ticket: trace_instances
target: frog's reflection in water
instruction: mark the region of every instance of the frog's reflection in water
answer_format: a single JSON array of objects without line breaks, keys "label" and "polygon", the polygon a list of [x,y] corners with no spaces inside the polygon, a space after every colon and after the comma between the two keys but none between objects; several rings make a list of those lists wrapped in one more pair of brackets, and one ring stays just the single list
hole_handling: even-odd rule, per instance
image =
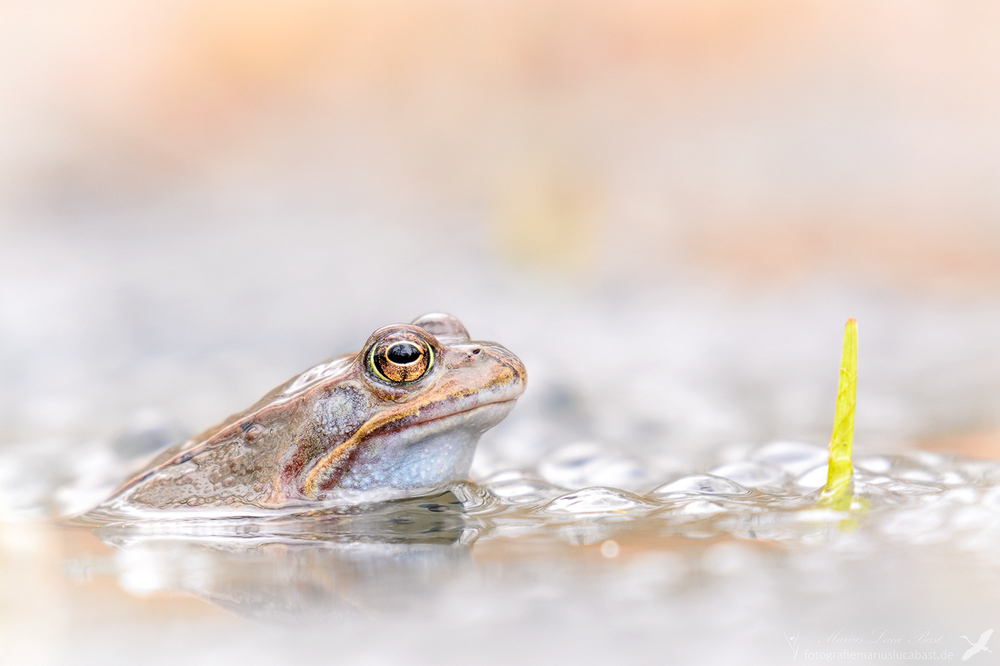
[{"label": "frog's reflection in water", "polygon": [[163,524],[107,525],[94,530],[97,536],[117,549],[114,567],[118,583],[129,592],[144,595],[166,592],[189,593],[245,618],[269,622],[291,622],[320,615],[338,615],[405,609],[433,595],[447,582],[472,569],[471,546],[483,531],[481,522],[466,513],[450,493],[435,498],[412,501],[395,506],[391,511],[347,516],[312,516],[278,524],[234,525],[191,524],[170,526],[168,535]]}]

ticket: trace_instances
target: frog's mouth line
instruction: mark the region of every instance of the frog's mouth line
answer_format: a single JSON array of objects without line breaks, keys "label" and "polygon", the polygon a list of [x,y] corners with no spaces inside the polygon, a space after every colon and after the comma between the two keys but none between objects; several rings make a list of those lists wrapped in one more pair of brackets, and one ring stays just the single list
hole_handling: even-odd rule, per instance
[{"label": "frog's mouth line", "polygon": [[[517,397],[483,403],[467,409],[432,417],[425,420],[400,424],[394,427],[388,423],[371,425],[367,423],[346,442],[342,444],[315,463],[306,475],[302,490],[305,497],[313,497],[325,487],[336,483],[336,479],[344,473],[354,457],[361,448],[362,443],[369,439],[390,436],[406,431],[413,431],[418,441],[427,437],[426,426],[437,422],[443,422],[450,419],[457,419],[475,412],[508,405],[512,408]],[[481,432],[499,423],[507,412],[484,427],[479,428]]]},{"label": "frog's mouth line", "polygon": [[470,408],[457,411],[447,414],[435,416],[424,420],[417,421],[404,425],[393,428],[389,428],[372,434],[389,434],[402,431],[407,429],[432,423],[468,414],[490,407],[516,402],[517,398],[510,398],[503,400],[498,400],[477,405]]}]

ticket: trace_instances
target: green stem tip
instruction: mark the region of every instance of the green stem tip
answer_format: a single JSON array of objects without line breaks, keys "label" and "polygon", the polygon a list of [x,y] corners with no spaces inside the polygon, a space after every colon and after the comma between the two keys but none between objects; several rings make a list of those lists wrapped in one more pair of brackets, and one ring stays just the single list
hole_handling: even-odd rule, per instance
[{"label": "green stem tip", "polygon": [[829,447],[829,461],[827,482],[821,494],[820,503],[836,510],[846,510],[850,508],[853,497],[853,476],[852,453],[856,402],[857,374],[857,322],[853,317],[846,322],[833,432]]}]

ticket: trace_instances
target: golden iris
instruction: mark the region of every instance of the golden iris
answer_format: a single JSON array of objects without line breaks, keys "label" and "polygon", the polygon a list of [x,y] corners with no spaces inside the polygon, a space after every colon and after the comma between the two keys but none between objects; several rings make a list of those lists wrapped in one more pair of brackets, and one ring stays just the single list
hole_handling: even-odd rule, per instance
[{"label": "golden iris", "polygon": [[433,364],[433,351],[427,343],[413,335],[389,336],[374,345],[370,354],[369,363],[372,372],[378,377],[389,382],[398,383],[412,382],[424,376]]}]

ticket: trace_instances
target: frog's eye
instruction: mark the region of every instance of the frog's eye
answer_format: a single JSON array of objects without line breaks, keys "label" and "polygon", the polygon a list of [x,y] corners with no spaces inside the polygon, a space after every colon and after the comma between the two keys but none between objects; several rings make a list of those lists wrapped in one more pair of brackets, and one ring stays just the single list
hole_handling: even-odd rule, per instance
[{"label": "frog's eye", "polygon": [[396,383],[412,382],[424,376],[432,366],[434,358],[433,350],[427,343],[416,336],[396,337],[391,335],[373,346],[369,359],[369,365],[372,372],[381,379]]}]

